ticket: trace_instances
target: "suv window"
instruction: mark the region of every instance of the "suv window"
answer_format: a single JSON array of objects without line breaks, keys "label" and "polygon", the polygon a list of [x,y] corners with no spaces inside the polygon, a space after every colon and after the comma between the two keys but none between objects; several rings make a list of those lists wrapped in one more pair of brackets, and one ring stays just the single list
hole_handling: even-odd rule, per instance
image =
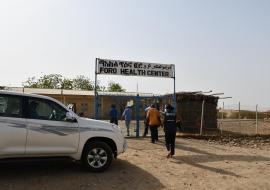
[{"label": "suv window", "polygon": [[66,116],[67,110],[66,110],[62,107],[54,102],[53,102],[49,100],[34,98],[29,98],[28,105],[28,118],[33,119],[49,120],[56,121],[66,121]]},{"label": "suv window", "polygon": [[0,116],[5,117],[11,117],[22,118],[22,98],[18,96],[0,95]]}]

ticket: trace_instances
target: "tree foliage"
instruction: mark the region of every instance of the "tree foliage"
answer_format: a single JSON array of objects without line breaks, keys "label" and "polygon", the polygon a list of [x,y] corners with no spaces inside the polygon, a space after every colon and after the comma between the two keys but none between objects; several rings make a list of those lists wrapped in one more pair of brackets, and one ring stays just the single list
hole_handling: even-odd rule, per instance
[{"label": "tree foliage", "polygon": [[94,86],[92,81],[88,78],[82,75],[77,76],[74,80],[73,78],[73,89],[78,90],[94,90]]},{"label": "tree foliage", "polygon": [[110,82],[109,82],[107,90],[110,92],[124,92],[127,91],[123,88],[122,87],[119,83],[116,83],[112,81]]},{"label": "tree foliage", "polygon": [[72,81],[72,79],[64,78],[62,81],[61,85],[61,89],[65,89],[70,90],[74,89],[73,79]]},{"label": "tree foliage", "polygon": [[29,77],[26,81],[22,83],[23,87],[30,88],[39,88],[37,80],[35,77]]},{"label": "tree foliage", "polygon": [[38,82],[39,88],[57,89],[61,89],[62,85],[63,77],[59,74],[50,74],[48,75],[43,75],[40,79],[39,77]]},{"label": "tree foliage", "polygon": [[62,85],[63,79],[62,75],[58,74],[50,74],[48,75],[44,75],[37,79],[36,77],[32,77],[28,78],[28,80],[23,83],[24,88],[25,87],[32,88],[39,88],[56,89],[61,89]]},{"label": "tree foliage", "polygon": [[[82,75],[77,76],[73,79],[65,78],[62,75],[58,74],[50,74],[48,75],[44,75],[39,78],[33,77],[27,78],[29,79],[24,82],[23,83],[23,87],[28,88],[37,88],[54,89],[58,89],[77,90],[94,90],[94,81],[92,81],[88,78]],[[103,86],[98,83],[100,82],[97,82],[97,90],[100,91],[120,92],[124,92],[125,91],[120,84],[111,81],[108,85],[108,87]]]}]

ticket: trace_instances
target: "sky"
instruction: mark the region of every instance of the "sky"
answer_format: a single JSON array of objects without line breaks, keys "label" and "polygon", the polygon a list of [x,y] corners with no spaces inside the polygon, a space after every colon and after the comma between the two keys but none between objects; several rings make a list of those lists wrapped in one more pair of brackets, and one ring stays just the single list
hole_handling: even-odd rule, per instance
[{"label": "sky", "polygon": [[[211,90],[215,93],[225,92],[225,96],[230,96],[234,98],[223,100],[226,106],[235,106],[240,101],[243,106],[255,107],[257,103],[260,108],[270,108],[270,0],[264,0],[109,0],[2,0],[0,4],[0,86],[22,86],[22,82],[33,76],[39,77],[45,74],[57,73],[69,78],[84,75],[94,80],[95,58],[100,58],[124,60],[170,64],[175,64],[176,70],[176,91],[207,91]],[[98,75],[98,79],[103,85],[107,85],[110,80],[120,83],[127,91],[136,91],[145,92],[162,94],[173,92],[173,79],[168,79],[103,75]]]}]

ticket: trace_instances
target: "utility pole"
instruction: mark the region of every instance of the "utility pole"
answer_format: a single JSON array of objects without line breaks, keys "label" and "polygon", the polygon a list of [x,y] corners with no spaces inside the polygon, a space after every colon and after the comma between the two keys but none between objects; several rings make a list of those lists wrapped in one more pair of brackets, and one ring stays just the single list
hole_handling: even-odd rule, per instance
[{"label": "utility pole", "polygon": [[238,110],[238,117],[239,123],[239,127],[241,127],[241,114],[240,113],[241,105],[239,101]]},{"label": "utility pole", "polygon": [[202,107],[201,120],[200,132],[200,136],[202,136],[202,131],[203,133],[202,127],[203,129],[204,115],[204,109],[205,101],[204,99],[202,103]]},{"label": "utility pole", "polygon": [[258,135],[258,103],[256,106],[256,135]]}]

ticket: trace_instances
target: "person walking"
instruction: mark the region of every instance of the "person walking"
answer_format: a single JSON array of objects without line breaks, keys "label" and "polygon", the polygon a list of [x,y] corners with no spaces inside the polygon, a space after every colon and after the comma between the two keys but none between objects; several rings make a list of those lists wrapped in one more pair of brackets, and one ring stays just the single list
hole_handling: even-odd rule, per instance
[{"label": "person walking", "polygon": [[165,138],[166,146],[168,153],[167,158],[171,158],[175,153],[175,141],[177,125],[176,124],[176,114],[173,110],[175,109],[170,104],[166,104],[165,106],[164,117],[164,126]]},{"label": "person walking", "polygon": [[151,142],[154,143],[157,141],[158,141],[158,127],[160,126],[161,122],[160,117],[160,113],[156,108],[155,104],[152,104],[150,109],[149,110],[147,114],[147,116],[146,120],[148,121],[151,133]]},{"label": "person walking", "polygon": [[112,103],[111,108],[109,113],[110,117],[110,123],[114,123],[114,124],[118,125],[118,112],[115,105],[113,104]]},{"label": "person walking", "polygon": [[130,123],[132,116],[132,111],[129,106],[126,106],[125,110],[123,111],[122,118],[126,119],[125,120],[125,124],[127,129],[127,136],[130,136],[130,132],[129,127],[130,129]]},{"label": "person walking", "polygon": [[144,129],[143,138],[144,136],[145,138],[148,133],[149,127],[149,123],[146,118],[147,118],[147,114],[149,110],[151,107],[150,106],[146,106],[145,111],[144,109],[145,113],[145,119],[144,123],[145,127],[144,125]]}]

